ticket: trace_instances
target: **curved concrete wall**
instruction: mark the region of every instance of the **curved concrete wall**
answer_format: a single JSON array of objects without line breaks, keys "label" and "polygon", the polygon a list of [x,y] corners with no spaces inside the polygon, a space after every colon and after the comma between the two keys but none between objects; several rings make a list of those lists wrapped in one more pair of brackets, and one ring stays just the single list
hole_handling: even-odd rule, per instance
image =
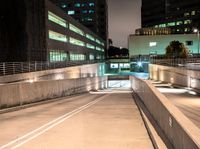
[{"label": "curved concrete wall", "polygon": [[190,70],[183,68],[178,68],[166,66],[158,65],[154,64],[150,64],[149,67],[149,69],[150,79],[162,81],[178,85],[187,87],[194,88],[198,90],[200,90],[200,71]]},{"label": "curved concrete wall", "polygon": [[93,77],[89,78],[69,79],[62,80],[58,80],[42,81],[30,83],[28,82],[22,82],[10,84],[0,85],[0,109],[3,108],[11,107],[12,106],[16,106],[29,103],[36,102],[43,100],[66,96],[69,95],[78,93],[87,92],[91,90],[101,89],[102,88],[106,88],[107,86],[107,77]]},{"label": "curved concrete wall", "polygon": [[185,116],[163,95],[152,85],[147,81],[142,80],[134,77],[131,78],[132,82],[132,86],[133,90],[137,93],[149,111],[157,123],[163,131],[175,149],[199,149],[200,147],[200,130]]}]

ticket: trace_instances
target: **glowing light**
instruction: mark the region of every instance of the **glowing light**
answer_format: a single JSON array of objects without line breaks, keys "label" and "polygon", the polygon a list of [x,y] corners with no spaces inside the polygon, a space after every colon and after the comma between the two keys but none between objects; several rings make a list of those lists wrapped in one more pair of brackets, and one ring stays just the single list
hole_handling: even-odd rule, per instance
[{"label": "glowing light", "polygon": [[30,79],[26,82],[33,83],[37,81],[37,78],[33,78],[31,79]]},{"label": "glowing light", "polygon": [[153,47],[157,45],[157,42],[150,42],[149,45],[151,47]]},{"label": "glowing light", "polygon": [[193,91],[188,91],[189,94],[193,95],[197,95],[197,93]]},{"label": "glowing light", "polygon": [[194,33],[197,33],[198,31],[198,29],[194,29]]},{"label": "glowing light", "polygon": [[55,76],[55,80],[59,80],[64,79],[64,75],[62,74],[58,74]]},{"label": "glowing light", "polygon": [[139,62],[137,63],[138,67],[142,67],[142,62]]}]

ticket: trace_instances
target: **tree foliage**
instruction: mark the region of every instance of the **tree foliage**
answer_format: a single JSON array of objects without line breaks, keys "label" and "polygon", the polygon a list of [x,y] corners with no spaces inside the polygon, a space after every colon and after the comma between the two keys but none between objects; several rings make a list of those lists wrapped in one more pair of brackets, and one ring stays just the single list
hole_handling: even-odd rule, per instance
[{"label": "tree foliage", "polygon": [[166,56],[169,58],[186,58],[188,55],[188,50],[183,43],[173,40],[175,41],[171,41],[170,43],[166,48]]},{"label": "tree foliage", "polygon": [[121,49],[117,47],[111,46],[110,46],[108,50],[108,56],[111,58],[125,58],[129,57],[129,50],[125,48],[121,48]]}]

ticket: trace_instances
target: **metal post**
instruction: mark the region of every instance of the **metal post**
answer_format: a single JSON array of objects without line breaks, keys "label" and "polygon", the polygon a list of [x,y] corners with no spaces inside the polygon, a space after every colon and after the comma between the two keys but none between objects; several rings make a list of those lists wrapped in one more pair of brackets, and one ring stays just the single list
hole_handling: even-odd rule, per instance
[{"label": "metal post", "polygon": [[199,30],[197,31],[198,41],[198,56],[199,54]]},{"label": "metal post", "polygon": [[37,70],[37,62],[35,61],[34,65],[36,66],[34,68],[36,72]]},{"label": "metal post", "polygon": [[13,74],[15,74],[15,67],[14,63],[12,64],[13,68]]},{"label": "metal post", "polygon": [[5,77],[5,63],[3,63],[3,74]]}]

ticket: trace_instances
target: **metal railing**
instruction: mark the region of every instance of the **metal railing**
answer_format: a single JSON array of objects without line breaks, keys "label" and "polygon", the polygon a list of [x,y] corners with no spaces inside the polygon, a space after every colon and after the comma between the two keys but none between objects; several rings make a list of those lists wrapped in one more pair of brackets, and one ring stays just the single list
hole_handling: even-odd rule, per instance
[{"label": "metal railing", "polygon": [[165,66],[180,67],[187,69],[196,70],[200,70],[200,66],[199,68],[198,65],[195,65],[199,63],[200,63],[200,58],[196,57],[182,58],[165,58],[159,57],[161,58],[156,57],[158,58],[150,58],[150,63],[153,64],[163,65]]},{"label": "metal railing", "polygon": [[94,60],[92,61],[74,61],[58,62],[54,63],[46,62],[36,62],[38,61],[32,62],[1,62],[0,65],[0,76],[10,75],[24,73],[40,71],[53,69],[69,67],[74,66],[76,66],[88,64],[92,64],[97,63],[104,62],[104,60]]}]

